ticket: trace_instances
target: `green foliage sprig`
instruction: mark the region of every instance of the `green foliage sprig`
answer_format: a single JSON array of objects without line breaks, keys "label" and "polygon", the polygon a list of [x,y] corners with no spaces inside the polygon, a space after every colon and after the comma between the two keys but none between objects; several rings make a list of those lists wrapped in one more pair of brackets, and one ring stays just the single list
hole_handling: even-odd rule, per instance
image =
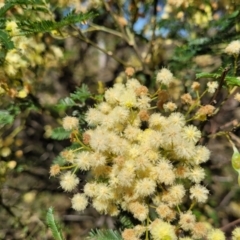
[{"label": "green foliage sprig", "polygon": [[55,240],[63,240],[65,239],[62,234],[60,225],[56,221],[54,217],[54,216],[53,212],[54,214],[53,208],[49,208],[47,213],[46,220],[47,225],[51,230],[52,233]]},{"label": "green foliage sprig", "polygon": [[90,240],[122,240],[122,238],[119,232],[115,230],[108,229],[106,230],[101,230],[98,229],[90,231],[89,236],[87,239]]},{"label": "green foliage sprig", "polygon": [[[21,34],[26,35],[32,34],[35,33],[42,33],[51,32],[52,30],[56,30],[60,31],[61,28],[68,26],[72,24],[80,23],[86,21],[95,16],[92,12],[88,13],[78,13],[78,15],[75,11],[71,11],[71,12],[58,22],[49,20],[35,21],[31,21],[27,20],[19,22],[18,25],[19,26],[21,30]],[[60,34],[61,36],[61,31]]]}]

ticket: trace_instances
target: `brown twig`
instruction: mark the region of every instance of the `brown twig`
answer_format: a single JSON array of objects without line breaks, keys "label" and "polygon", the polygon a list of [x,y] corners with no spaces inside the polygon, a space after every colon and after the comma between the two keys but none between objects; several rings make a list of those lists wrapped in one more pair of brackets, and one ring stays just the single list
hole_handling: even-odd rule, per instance
[{"label": "brown twig", "polygon": [[217,98],[219,95],[224,83],[225,78],[230,69],[230,67],[226,67],[223,71],[221,75],[219,85],[217,89],[211,99],[209,103],[211,105],[216,105],[217,103]]},{"label": "brown twig", "polygon": [[[141,64],[141,66],[144,72],[145,72],[148,74],[150,73],[147,67],[146,66],[145,61],[142,57],[140,52],[137,46],[135,39],[135,35],[133,31],[129,28],[129,24],[125,25],[127,26],[122,26],[119,22],[116,15],[112,12],[109,3],[106,1],[101,1],[104,3],[105,9],[109,12],[118,28],[121,30],[121,34],[122,34],[121,38],[125,40],[129,46],[133,49],[137,57]],[[157,0],[154,1],[156,2],[155,4],[157,7]],[[154,31],[153,30],[155,36],[155,29]]]},{"label": "brown twig", "polygon": [[153,5],[154,7],[154,11],[152,23],[153,25],[152,29],[152,33],[151,40],[150,39],[148,50],[146,55],[144,59],[144,62],[149,54],[153,54],[153,50],[154,42],[156,38],[156,32],[155,34],[157,23],[156,19],[157,15],[157,2],[159,1],[155,0],[154,1]]},{"label": "brown twig", "polygon": [[240,218],[236,220],[227,224],[220,229],[225,232],[230,228],[231,228],[240,223]]},{"label": "brown twig", "polygon": [[121,59],[115,56],[111,51],[107,51],[107,50],[100,47],[94,42],[88,38],[84,36],[84,35],[79,28],[78,28],[74,26],[72,26],[76,31],[77,29],[78,35],[77,37],[81,40],[101,51],[107,55],[111,57],[115,60],[121,64],[126,67],[130,65],[129,64],[125,62]]}]

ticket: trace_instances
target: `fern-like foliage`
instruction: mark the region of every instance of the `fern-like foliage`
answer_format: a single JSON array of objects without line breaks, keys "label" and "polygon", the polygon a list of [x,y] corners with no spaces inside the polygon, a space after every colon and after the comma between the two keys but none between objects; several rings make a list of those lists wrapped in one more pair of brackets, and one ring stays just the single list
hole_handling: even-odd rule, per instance
[{"label": "fern-like foliage", "polygon": [[[74,92],[75,93],[71,93],[70,96],[60,100],[58,104],[54,107],[59,110],[64,110],[71,107],[78,106],[79,102],[82,103],[83,103],[92,96],[87,86],[88,85],[82,84],[80,88],[79,86]],[[77,113],[76,115],[78,115]]]},{"label": "fern-like foliage", "polygon": [[55,240],[64,240],[64,238],[62,234],[61,229],[59,225],[55,220],[53,213],[53,208],[49,208],[47,213],[46,220],[47,225],[51,230],[53,236]]},{"label": "fern-like foliage", "polygon": [[12,41],[11,42],[11,38],[10,36],[7,32],[0,29],[0,41],[3,45],[5,48],[9,50],[14,48],[14,45]]},{"label": "fern-like foliage", "polygon": [[16,5],[20,5],[24,7],[40,5],[46,5],[45,1],[41,0],[6,0],[4,5],[0,9],[0,17],[4,17],[4,16],[8,10],[9,11],[12,8],[16,6]]},{"label": "fern-like foliage", "polygon": [[128,215],[125,215],[123,214],[119,216],[119,219],[118,219],[122,228],[133,228],[134,226],[134,224]]},{"label": "fern-like foliage", "polygon": [[20,28],[23,35],[27,35],[35,33],[43,33],[50,32],[54,30],[59,30],[66,26],[72,25],[73,24],[80,23],[94,17],[94,13],[75,13],[75,11],[72,11],[62,19],[58,22],[49,20],[36,21],[32,21],[26,20],[18,23],[19,28]]},{"label": "fern-like foliage", "polygon": [[58,127],[58,128],[53,129],[51,136],[51,138],[57,140],[61,140],[68,139],[70,135],[71,131],[67,131],[63,128],[62,127]]},{"label": "fern-like foliage", "polygon": [[14,120],[14,116],[9,113],[8,111],[4,110],[0,110],[0,128],[8,124],[11,124]]},{"label": "fern-like foliage", "polygon": [[[69,26],[73,24],[80,23],[88,20],[94,17],[96,15],[93,13],[77,13],[73,10],[59,21],[51,20],[46,20],[42,19],[35,21],[35,16],[38,16],[38,12],[43,12],[48,15],[51,11],[49,8],[46,0],[6,0],[4,4],[0,9],[0,43],[2,48],[0,52],[0,65],[2,65],[8,50],[14,49],[14,44],[9,33],[5,28],[6,22],[14,20],[17,24],[21,35],[27,35],[39,33],[46,33],[55,30],[61,35],[61,31],[64,27]],[[14,17],[8,17],[6,13],[17,6],[21,7],[23,14],[15,14]],[[28,16],[33,16],[33,18]]]},{"label": "fern-like foliage", "polygon": [[109,229],[104,230],[100,230],[96,229],[97,230],[91,230],[88,237],[86,238],[89,240],[123,240],[120,233],[118,231]]},{"label": "fern-like foliage", "polygon": [[91,95],[91,94],[87,86],[88,85],[82,84],[81,87],[77,88],[74,93],[71,93],[70,96],[72,99],[77,100],[81,102],[85,102]]}]

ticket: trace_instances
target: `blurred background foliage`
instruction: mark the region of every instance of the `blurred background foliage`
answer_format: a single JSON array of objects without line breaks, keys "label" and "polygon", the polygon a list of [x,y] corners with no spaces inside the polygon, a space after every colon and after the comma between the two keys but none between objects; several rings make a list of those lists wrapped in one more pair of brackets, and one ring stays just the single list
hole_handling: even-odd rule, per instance
[{"label": "blurred background foliage", "polygon": [[[221,67],[232,66],[233,60],[223,53],[224,47],[233,40],[240,40],[240,8],[237,0],[145,0],[111,0],[105,1],[97,0],[79,1],[56,0],[42,1],[35,0],[23,1],[0,1],[0,39],[1,43],[0,56],[0,190],[0,239],[53,239],[46,226],[45,219],[47,209],[52,206],[63,227],[65,239],[83,239],[91,228],[102,227],[114,228],[114,220],[106,216],[99,216],[91,207],[82,214],[78,214],[71,209],[69,196],[60,189],[58,179],[49,178],[49,168],[56,156],[71,143],[58,135],[54,135],[54,128],[59,127],[64,116],[73,114],[79,117],[83,116],[85,110],[95,102],[91,94],[104,93],[104,88],[109,87],[115,82],[126,81],[130,67],[134,69],[134,76],[151,89],[154,89],[156,71],[166,66],[177,76],[172,88],[172,95],[175,100],[189,88],[199,72],[215,72]],[[214,227],[222,227],[228,234],[236,223],[240,223],[240,191],[236,181],[237,177],[231,167],[231,145],[220,136],[213,139],[207,139],[206,144],[212,152],[211,160],[205,165],[209,176],[204,182],[211,192],[209,203],[199,207],[196,213],[199,219],[210,218]],[[207,133],[214,133],[220,130],[230,130],[240,117],[240,109],[236,101],[231,99],[224,104],[220,113],[203,129]],[[236,146],[240,147],[239,130],[231,134]],[[230,68],[230,74],[239,76],[239,69]],[[203,89],[208,79],[200,79]],[[77,95],[70,95],[77,91]]]}]

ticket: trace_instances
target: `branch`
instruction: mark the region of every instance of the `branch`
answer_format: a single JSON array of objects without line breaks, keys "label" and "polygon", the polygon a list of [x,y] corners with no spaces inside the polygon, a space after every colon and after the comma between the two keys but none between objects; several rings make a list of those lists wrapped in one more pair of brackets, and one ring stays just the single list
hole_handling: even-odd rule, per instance
[{"label": "branch", "polygon": [[76,31],[77,29],[78,35],[77,37],[81,40],[89,44],[97,49],[101,51],[107,55],[111,57],[118,62],[124,66],[127,67],[129,66],[129,64],[125,62],[121,59],[115,56],[111,51],[107,51],[107,50],[100,47],[94,42],[89,39],[90,38],[85,37],[81,30],[78,28],[74,26],[72,26]]},{"label": "branch", "polygon": [[151,41],[150,39],[148,50],[146,55],[144,59],[144,61],[145,61],[148,55],[149,54],[153,54],[153,50],[154,42],[156,38],[156,32],[155,34],[157,22],[156,20],[157,12],[157,2],[159,1],[155,0],[154,0],[154,4],[153,2],[154,8],[154,14],[152,20],[152,32]]},{"label": "branch", "polygon": [[225,78],[230,69],[230,67],[226,67],[223,71],[221,76],[220,78],[220,82],[218,87],[211,99],[209,103],[211,105],[216,105],[217,101],[217,97],[218,97],[223,86]]},{"label": "branch", "polygon": [[240,218],[236,220],[227,224],[221,228],[220,229],[225,232],[230,228],[231,228],[240,223]]}]

